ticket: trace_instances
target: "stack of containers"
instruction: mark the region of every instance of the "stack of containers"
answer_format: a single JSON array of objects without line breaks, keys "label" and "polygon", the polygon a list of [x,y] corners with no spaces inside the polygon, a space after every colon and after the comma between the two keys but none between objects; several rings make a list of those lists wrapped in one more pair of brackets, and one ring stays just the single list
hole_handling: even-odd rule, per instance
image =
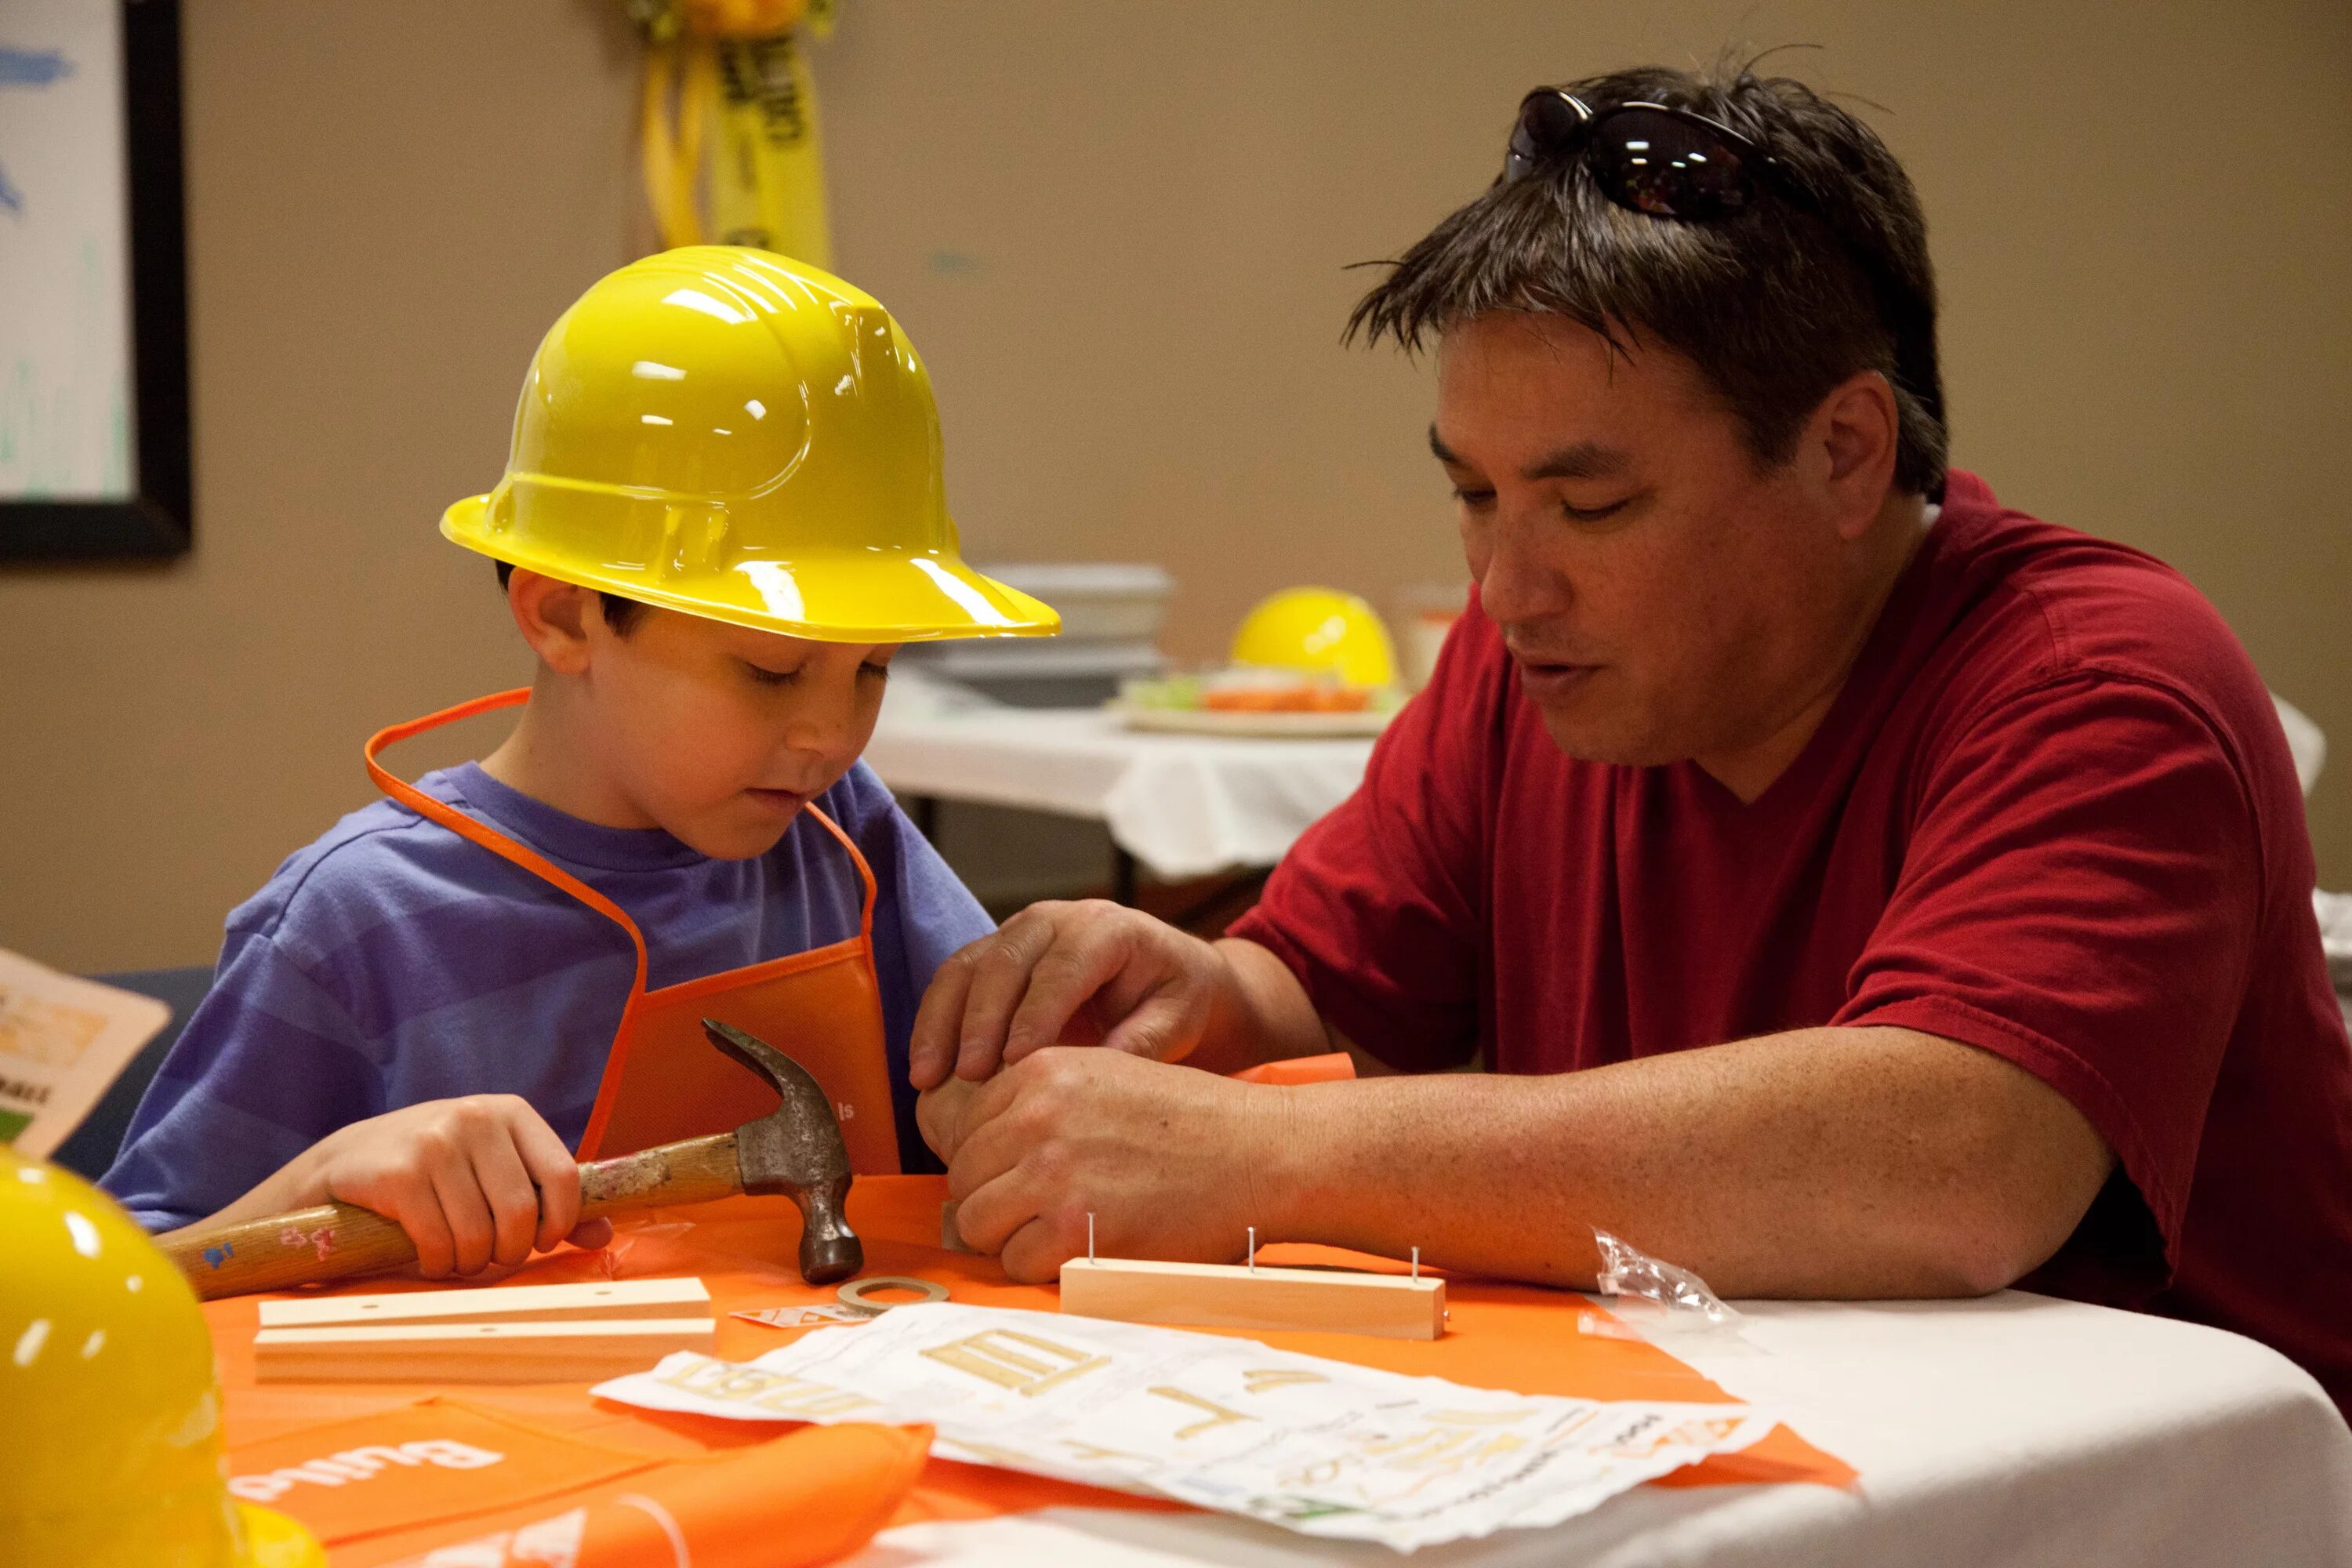
[{"label": "stack of containers", "polygon": [[1066,563],[988,566],[986,574],[1043,600],[1061,613],[1063,631],[1054,638],[986,638],[908,645],[898,657],[912,661],[928,675],[956,683],[1012,705],[1036,708],[1097,707],[1116,696],[1124,679],[1159,676],[1167,667],[1156,642],[1174,584],[1166,570],[1153,563]]}]

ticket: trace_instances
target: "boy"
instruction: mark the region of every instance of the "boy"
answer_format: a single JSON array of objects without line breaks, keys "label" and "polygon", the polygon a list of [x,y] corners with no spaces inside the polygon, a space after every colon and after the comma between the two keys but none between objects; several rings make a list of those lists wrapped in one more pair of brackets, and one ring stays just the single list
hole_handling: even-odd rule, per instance
[{"label": "boy", "polygon": [[[502,484],[448,510],[444,534],[496,560],[513,618],[540,661],[533,685],[383,731],[367,748],[369,772],[392,798],[349,816],[232,915],[215,984],[152,1085],[104,1185],[152,1229],[247,1218],[338,1198],[398,1219],[432,1279],[514,1265],[565,1238],[600,1246],[609,1226],[579,1226],[575,1163],[732,1127],[771,1107],[773,1094],[700,1039],[703,1016],[735,1023],[797,1057],[835,1100],[856,1171],[887,1171],[929,1156],[914,1126],[905,1053],[917,1002],[938,963],[992,923],[862,764],[894,647],[912,638],[1053,634],[1054,611],[963,566],[943,500],[937,417],[924,368],[882,306],[842,281],[760,251],[699,247],[647,258],[597,282],[549,331],[527,376]],[[379,749],[425,728],[516,704],[520,721],[488,757],[404,784],[376,763]]]}]

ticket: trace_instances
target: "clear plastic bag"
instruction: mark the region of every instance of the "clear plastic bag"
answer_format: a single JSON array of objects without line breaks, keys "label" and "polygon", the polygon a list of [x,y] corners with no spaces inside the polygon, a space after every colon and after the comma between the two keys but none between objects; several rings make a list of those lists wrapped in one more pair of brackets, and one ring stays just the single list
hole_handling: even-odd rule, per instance
[{"label": "clear plastic bag", "polygon": [[1596,1227],[1593,1233],[1601,1260],[1595,1281],[1614,1321],[1592,1313],[1580,1314],[1579,1331],[1593,1337],[1692,1342],[1726,1347],[1748,1344],[1740,1332],[1741,1315],[1724,1303],[1697,1274],[1639,1250],[1612,1234]]}]

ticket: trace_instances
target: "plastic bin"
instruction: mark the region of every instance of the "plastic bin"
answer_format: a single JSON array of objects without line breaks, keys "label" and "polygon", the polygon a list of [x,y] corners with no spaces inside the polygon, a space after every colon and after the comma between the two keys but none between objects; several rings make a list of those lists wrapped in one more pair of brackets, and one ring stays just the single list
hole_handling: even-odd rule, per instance
[{"label": "plastic bin", "polygon": [[1063,616],[1059,642],[1150,644],[1157,640],[1174,584],[1169,574],[1157,564],[1066,563],[982,566],[978,569],[1051,605]]}]

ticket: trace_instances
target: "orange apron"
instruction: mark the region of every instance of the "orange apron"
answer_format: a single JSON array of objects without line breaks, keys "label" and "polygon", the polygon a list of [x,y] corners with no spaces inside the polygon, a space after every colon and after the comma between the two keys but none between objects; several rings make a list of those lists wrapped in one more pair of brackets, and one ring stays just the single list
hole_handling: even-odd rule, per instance
[{"label": "orange apron", "polygon": [[790,1055],[813,1075],[835,1104],[854,1173],[896,1174],[900,1163],[878,984],[871,952],[877,879],[852,839],[813,805],[806,813],[840,844],[858,871],[864,889],[859,933],[853,939],[648,992],[646,946],[638,926],[615,903],[524,845],[396,779],[376,761],[383,748],[428,730],[528,700],[528,688],[487,696],[376,733],[364,751],[369,774],[386,795],[543,879],[621,926],[635,949],[635,973],[577,1155],[589,1161],[735,1128],[777,1108],[777,1091],[709,1044],[699,1025],[708,1016],[743,1029]]}]

